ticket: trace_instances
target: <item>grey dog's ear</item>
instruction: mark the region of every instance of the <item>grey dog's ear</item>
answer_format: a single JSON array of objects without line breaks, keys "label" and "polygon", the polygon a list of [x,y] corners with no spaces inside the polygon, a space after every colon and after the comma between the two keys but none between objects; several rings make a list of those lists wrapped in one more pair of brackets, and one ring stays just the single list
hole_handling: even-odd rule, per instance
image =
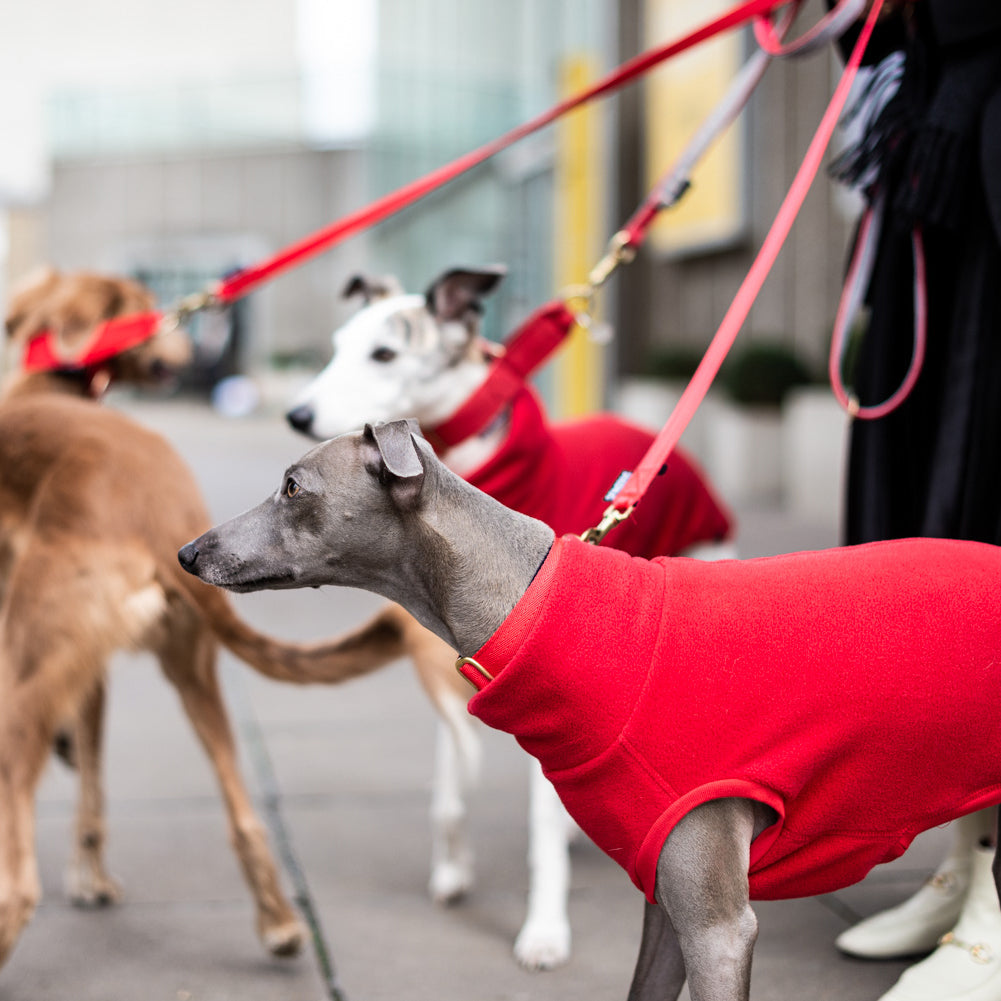
[{"label": "grey dog's ear", "polygon": [[355,274],[348,281],[341,293],[342,298],[349,299],[357,295],[361,295],[366,305],[375,300],[403,293],[403,288],[394,276],[381,276],[375,277],[362,274]]},{"label": "grey dog's ear", "polygon": [[502,264],[478,269],[468,268],[454,268],[445,272],[434,281],[425,294],[429,312],[441,323],[464,319],[471,310],[475,315],[482,311],[480,300],[494,290],[508,270]]},{"label": "grey dog's ear", "polygon": [[378,450],[382,468],[388,476],[390,492],[399,505],[407,506],[415,502],[422,489],[425,472],[415,439],[420,433],[419,424],[414,419],[407,419],[373,425],[365,424],[365,438],[373,441]]}]

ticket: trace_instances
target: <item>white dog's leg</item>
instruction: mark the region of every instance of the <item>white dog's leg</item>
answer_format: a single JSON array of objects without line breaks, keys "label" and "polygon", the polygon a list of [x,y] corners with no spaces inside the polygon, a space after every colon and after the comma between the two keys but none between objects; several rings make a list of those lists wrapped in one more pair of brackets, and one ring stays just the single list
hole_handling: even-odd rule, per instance
[{"label": "white dog's leg", "polygon": [[551,969],[567,961],[570,955],[571,934],[567,905],[570,877],[569,842],[576,829],[550,782],[545,778],[537,760],[532,757],[530,777],[530,834],[529,857],[530,881],[527,916],[514,947],[516,959],[529,969]]},{"label": "white dog's leg", "polygon": [[481,755],[481,744],[473,723],[460,699],[455,698],[453,706],[451,699],[438,703],[444,718],[438,723],[431,809],[432,851],[429,887],[432,898],[438,903],[449,904],[461,899],[473,886],[473,856],[465,826],[466,813],[465,790],[478,781]]},{"label": "white dog's leg", "polygon": [[731,542],[722,542],[720,543],[706,543],[694,545],[679,555],[706,561],[730,560],[739,558],[736,545]]}]

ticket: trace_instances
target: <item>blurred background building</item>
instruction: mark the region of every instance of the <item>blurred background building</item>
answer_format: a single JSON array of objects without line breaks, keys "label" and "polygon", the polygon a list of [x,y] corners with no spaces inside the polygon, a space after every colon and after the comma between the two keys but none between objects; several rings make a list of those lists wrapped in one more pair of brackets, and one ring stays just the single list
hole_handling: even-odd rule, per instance
[{"label": "blurred background building", "polygon": [[[132,273],[146,280],[166,301],[267,254],[518,124],[618,63],[723,9],[721,0],[351,0],[135,0],[125,7],[112,0],[36,0],[5,9],[0,52],[0,295],[39,264]],[[379,227],[284,275],[240,305],[231,323],[227,352],[217,323],[201,330],[206,376],[325,362],[331,330],[352,310],[339,293],[354,272],[394,273],[416,291],[449,265],[505,262],[511,273],[487,313],[488,333],[496,338],[570,281],[580,280],[748,52],[750,38],[740,35],[695,53],[575,118],[526,141]],[[602,309],[618,335],[610,348],[582,345],[572,379],[551,389],[567,411],[593,405],[620,375],[638,375],[706,346],[747,269],[818,122],[839,68],[832,52],[771,68],[740,126],[696,174],[693,192],[602,296]],[[839,288],[851,212],[828,179],[819,178],[742,337],[748,342],[779,342],[816,369],[825,353]]]}]

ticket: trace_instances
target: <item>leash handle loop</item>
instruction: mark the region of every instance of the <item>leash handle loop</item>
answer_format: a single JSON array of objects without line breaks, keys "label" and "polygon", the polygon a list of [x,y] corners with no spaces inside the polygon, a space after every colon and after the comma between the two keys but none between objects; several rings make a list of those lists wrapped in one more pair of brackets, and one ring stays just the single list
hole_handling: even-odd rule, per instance
[{"label": "leash handle loop", "polygon": [[898,388],[880,403],[863,406],[856,395],[847,389],[844,382],[844,362],[848,347],[848,329],[860,306],[869,282],[881,231],[885,206],[883,194],[879,193],[863,215],[835,319],[828,366],[830,384],[836,400],[852,418],[866,420],[881,419],[896,410],[910,395],[921,373],[927,346],[927,280],[923,236],[919,226],[912,230],[911,238],[914,272],[913,313],[914,320],[912,353],[908,368]]},{"label": "leash handle loop", "polygon": [[773,57],[783,57],[804,55],[825,46],[831,38],[842,35],[865,11],[866,0],[842,0],[811,28],[789,43],[783,41],[783,31],[777,31],[769,13],[754,19],[753,28],[755,39],[759,47]]}]

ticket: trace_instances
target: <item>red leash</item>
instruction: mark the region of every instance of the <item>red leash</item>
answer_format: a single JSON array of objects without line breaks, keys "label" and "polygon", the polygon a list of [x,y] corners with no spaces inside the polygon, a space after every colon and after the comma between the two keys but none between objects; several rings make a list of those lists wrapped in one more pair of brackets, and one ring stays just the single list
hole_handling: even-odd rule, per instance
[{"label": "red leash", "polygon": [[[166,314],[143,314],[147,338],[155,335],[160,323],[179,324],[196,311],[212,306],[230,304],[266,281],[391,216],[527,136],[538,131],[583,104],[616,91],[659,64],[708,39],[788,4],[791,0],[745,0],[718,17],[677,40],[629,60],[589,88],[561,102],[545,112],[499,137],[327,226],[254,265],[245,268],[218,282],[212,289],[183,300],[179,306]],[[71,359],[60,357],[50,331],[37,335],[42,345],[29,344],[24,361],[31,357],[32,370],[87,370],[117,352],[111,347],[129,338],[140,317],[110,319],[97,328],[88,349]],[[146,337],[128,345],[141,343]]]},{"label": "red leash", "polygon": [[875,0],[828,106],[800,167],[757,256],[696,371],[664,427],[655,439],[647,454],[615,495],[600,524],[583,535],[587,541],[598,542],[615,525],[626,518],[642,497],[652,480],[659,474],[709,388],[746,319],[752,305],[778,255],[821,164],[822,158],[841,113],[884,0]]},{"label": "red leash", "polygon": [[[758,51],[740,70],[721,101],[702,122],[676,160],[622,228],[612,237],[606,253],[590,272],[586,284],[564,290],[565,299],[584,302],[583,312],[576,316],[560,301],[551,303],[532,314],[498,351],[486,379],[455,414],[440,425],[421,429],[439,454],[487,428],[522,387],[527,376],[547,359],[569,333],[575,322],[586,324],[594,295],[619,265],[632,260],[658,214],[678,202],[689,188],[691,171],[715,140],[731,125],[748,102],[773,57],[768,52]],[[829,41],[862,14],[865,0],[840,0],[836,8],[813,29],[779,53],[801,55]],[[776,27],[768,26],[776,43],[781,42],[796,16],[803,0],[793,0]]]},{"label": "red leash", "polygon": [[[195,311],[211,306],[231,303],[271,278],[396,213],[527,136],[548,125],[579,106],[618,90],[655,66],[708,39],[786,4],[791,0],[745,0],[718,17],[677,40],[647,52],[628,61],[589,88],[569,98],[504,135],[348,215],[258,263],[228,276],[207,292],[187,298],[173,312],[112,319],[97,327],[88,348],[71,359],[61,357],[50,331],[40,334],[27,348],[24,361],[34,370],[87,370],[124,348],[114,346],[125,343],[129,348],[156,334],[160,323],[180,324]],[[134,331],[141,327],[147,335],[133,341]]]},{"label": "red leash", "polygon": [[352,213],[255,265],[242,270],[222,281],[213,293],[220,302],[230,302],[279,273],[396,213],[525,137],[538,131],[579,106],[611,93],[645,73],[655,66],[706,40],[786,4],[790,0],[745,0],[718,17],[677,40],[647,52],[625,63],[589,88],[569,98],[498,138]]}]

